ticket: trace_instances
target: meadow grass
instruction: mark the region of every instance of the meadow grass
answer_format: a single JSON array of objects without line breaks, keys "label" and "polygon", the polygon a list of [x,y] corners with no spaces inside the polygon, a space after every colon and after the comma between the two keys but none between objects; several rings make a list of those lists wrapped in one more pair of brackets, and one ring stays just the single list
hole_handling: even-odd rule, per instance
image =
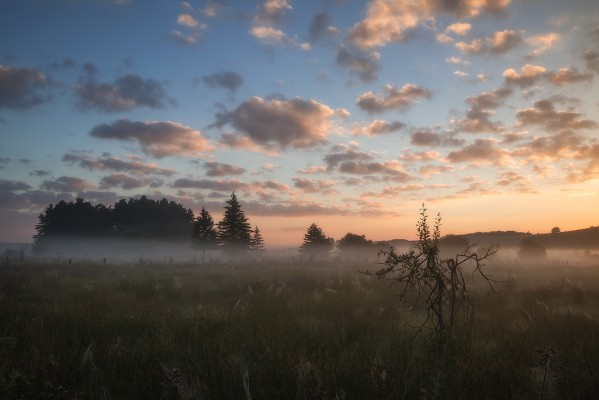
[{"label": "meadow grass", "polygon": [[[247,262],[230,263],[181,263],[110,265],[88,262],[54,264],[28,263],[0,267],[0,399],[360,399],[599,399],[599,275],[596,266],[490,264],[488,269],[494,278],[507,279],[501,292],[489,293],[483,282],[469,281],[471,298],[475,308],[475,324],[457,324],[455,341],[442,351],[427,339],[427,334],[414,335],[425,316],[410,302],[399,302],[396,288],[359,272],[378,268],[372,262],[362,264],[337,261],[313,263]],[[548,363],[542,356],[551,348],[557,350]]]}]

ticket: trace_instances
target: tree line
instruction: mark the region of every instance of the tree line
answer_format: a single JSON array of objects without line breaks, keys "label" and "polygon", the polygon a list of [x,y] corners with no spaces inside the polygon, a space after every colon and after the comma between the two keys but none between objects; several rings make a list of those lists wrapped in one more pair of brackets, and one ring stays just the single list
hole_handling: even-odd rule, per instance
[{"label": "tree line", "polygon": [[38,217],[34,238],[34,251],[43,252],[53,239],[76,237],[81,238],[125,238],[175,240],[191,240],[194,248],[202,249],[249,250],[263,251],[265,245],[258,226],[252,229],[234,192],[231,197],[226,203],[223,218],[216,226],[210,214],[203,208],[199,216],[195,217],[193,211],[176,202],[165,199],[153,200],[143,196],[139,198],[122,199],[113,205],[107,206],[103,204],[93,205],[81,198],[68,202],[62,200],[55,205],[51,203]]}]

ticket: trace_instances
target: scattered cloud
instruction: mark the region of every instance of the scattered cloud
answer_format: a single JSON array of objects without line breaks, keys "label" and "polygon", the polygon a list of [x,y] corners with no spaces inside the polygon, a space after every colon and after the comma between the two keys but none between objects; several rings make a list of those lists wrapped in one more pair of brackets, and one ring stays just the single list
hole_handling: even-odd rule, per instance
[{"label": "scattered cloud", "polygon": [[412,84],[405,84],[402,88],[397,88],[392,85],[386,84],[384,94],[376,94],[370,91],[360,95],[357,101],[357,105],[363,110],[371,114],[384,112],[393,110],[398,111],[406,110],[421,99],[431,97],[431,93],[429,89]]},{"label": "scattered cloud", "polygon": [[345,45],[340,45],[337,50],[336,63],[341,66],[347,68],[365,82],[372,82],[378,78],[379,64],[380,56],[378,52],[368,52],[352,49]]},{"label": "scattered cloud", "polygon": [[534,47],[534,48],[530,55],[534,57],[538,57],[553,47],[556,42],[561,38],[557,33],[552,32],[550,33],[532,36],[526,39],[526,43],[527,43]]},{"label": "scattered cloud", "polygon": [[185,178],[181,178],[183,179],[178,179],[173,183],[173,187],[178,188],[208,189],[213,190],[227,192],[231,192],[237,190],[246,189],[249,185],[238,180],[207,180],[209,179],[196,180]]},{"label": "scattered cloud", "polygon": [[332,194],[339,193],[333,189],[336,184],[336,182],[332,180],[313,180],[309,178],[293,178],[294,184],[295,187],[300,189],[306,193],[313,193]]},{"label": "scattered cloud", "polygon": [[53,85],[50,79],[42,72],[32,68],[16,68],[3,65],[0,65],[0,108],[5,108],[17,110],[27,110],[46,102],[50,99],[44,91]]},{"label": "scattered cloud", "polygon": [[211,87],[220,87],[225,89],[233,93],[243,84],[243,77],[235,72],[229,71],[225,71],[203,76],[202,77],[202,81],[207,85]]},{"label": "scattered cloud", "polygon": [[454,23],[448,26],[445,31],[446,33],[450,33],[458,35],[463,36],[467,35],[470,31],[472,27],[472,25],[468,23],[461,23],[457,22],[459,23]]},{"label": "scattered cloud", "polygon": [[212,177],[217,176],[240,175],[244,174],[247,171],[241,167],[237,167],[229,164],[212,161],[210,162],[205,162],[204,167],[206,170],[206,175]]},{"label": "scattered cloud", "polygon": [[465,139],[458,138],[454,135],[438,133],[428,129],[420,129],[412,132],[410,136],[410,143],[417,146],[445,147],[446,146],[460,146],[465,143]]},{"label": "scattered cloud", "polygon": [[159,158],[170,156],[195,156],[201,153],[211,151],[213,147],[206,138],[202,136],[201,132],[176,122],[164,121],[156,121],[138,122],[125,119],[121,119],[109,124],[102,124],[95,127],[89,132],[92,137],[103,139],[110,139],[131,142],[136,142],[141,146],[141,150],[146,154]]},{"label": "scattered cloud", "polygon": [[102,190],[114,188],[119,187],[124,190],[128,190],[143,187],[149,185],[152,187],[157,187],[162,185],[164,181],[154,179],[134,177],[125,174],[119,173],[115,173],[101,178],[99,188]]},{"label": "scattered cloud", "polygon": [[79,192],[83,191],[87,189],[93,189],[95,186],[89,182],[83,179],[76,177],[62,176],[54,180],[47,180],[42,183],[41,188],[57,192]]},{"label": "scattered cloud", "polygon": [[494,33],[492,37],[474,39],[468,43],[461,41],[454,44],[463,54],[473,55],[486,54],[503,54],[515,47],[524,42],[524,31],[503,30]]},{"label": "scattered cloud", "polygon": [[93,74],[88,74],[80,79],[78,84],[75,88],[75,93],[78,99],[77,105],[83,110],[95,109],[106,113],[128,111],[143,106],[156,109],[165,108],[166,94],[162,84],[156,80],[150,79],[144,79],[137,75],[133,74],[129,74],[119,77],[112,83],[101,83],[97,82]]},{"label": "scattered cloud", "polygon": [[149,174],[169,176],[175,173],[175,170],[160,168],[153,163],[147,163],[136,157],[130,156],[128,161],[119,158],[106,155],[96,159],[92,158],[89,154],[81,153],[67,153],[62,157],[62,161],[71,164],[76,164],[83,168],[91,170],[110,170],[135,174]]},{"label": "scattered cloud", "polygon": [[218,126],[229,124],[257,144],[282,149],[290,148],[303,149],[312,148],[326,143],[329,134],[333,127],[332,118],[336,112],[331,108],[314,100],[305,100],[298,98],[287,100],[273,100],[267,101],[259,97],[252,97],[241,104],[234,111],[217,114],[217,122],[213,125]]},{"label": "scattered cloud", "polygon": [[479,165],[489,163],[497,165],[503,165],[509,155],[508,151],[497,146],[496,140],[492,139],[476,139],[474,143],[470,144],[459,150],[450,152],[447,157],[448,161],[456,163],[467,162],[475,165]]},{"label": "scattered cloud", "polygon": [[357,128],[352,131],[354,135],[362,135],[371,137],[374,136],[391,133],[400,130],[406,126],[404,123],[397,121],[392,122],[381,120],[376,120],[366,126]]},{"label": "scattered cloud", "polygon": [[323,12],[315,15],[312,19],[309,30],[309,38],[311,42],[321,41],[327,38],[331,35],[331,15],[327,12]]},{"label": "scattered cloud", "polygon": [[539,125],[550,131],[563,130],[591,129],[597,127],[597,122],[583,118],[582,114],[571,111],[560,111],[556,110],[553,104],[550,100],[541,100],[534,103],[533,107],[518,111],[516,115],[519,126]]},{"label": "scattered cloud", "polygon": [[485,12],[496,14],[504,12],[510,4],[511,0],[488,0],[474,1],[468,0],[446,1],[433,0],[409,1],[371,0],[367,7],[367,14],[365,19],[355,24],[350,34],[350,39],[355,46],[362,48],[380,47],[390,42],[396,42],[405,40],[410,32],[426,22],[433,21],[436,15],[443,13],[447,13],[460,18],[468,18],[477,16]]},{"label": "scattered cloud", "polygon": [[0,179],[0,191],[16,191],[27,190],[32,189],[30,185],[24,182],[11,180]]}]

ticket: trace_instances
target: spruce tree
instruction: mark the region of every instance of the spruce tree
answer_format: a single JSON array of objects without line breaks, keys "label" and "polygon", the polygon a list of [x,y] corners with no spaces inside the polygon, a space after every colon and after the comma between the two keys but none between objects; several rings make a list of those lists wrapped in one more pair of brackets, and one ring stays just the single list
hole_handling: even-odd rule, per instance
[{"label": "spruce tree", "polygon": [[205,250],[215,249],[218,245],[217,232],[215,228],[213,219],[207,210],[203,207],[199,216],[195,220],[193,224],[192,242],[194,247],[198,249]]},{"label": "spruce tree", "polygon": [[253,231],[253,232],[250,243],[250,248],[254,251],[259,252],[263,252],[265,248],[264,241],[261,234],[259,229],[257,225]]},{"label": "spruce tree", "polygon": [[308,229],[304,237],[304,241],[302,245],[299,250],[302,253],[309,253],[313,254],[318,253],[328,253],[332,248],[335,241],[331,238],[327,238],[322,229],[313,223]]},{"label": "spruce tree", "polygon": [[218,224],[218,237],[220,244],[224,246],[226,250],[237,251],[246,250],[250,248],[251,234],[251,227],[240,205],[234,192],[233,192],[230,199],[226,202],[225,211],[223,218]]}]

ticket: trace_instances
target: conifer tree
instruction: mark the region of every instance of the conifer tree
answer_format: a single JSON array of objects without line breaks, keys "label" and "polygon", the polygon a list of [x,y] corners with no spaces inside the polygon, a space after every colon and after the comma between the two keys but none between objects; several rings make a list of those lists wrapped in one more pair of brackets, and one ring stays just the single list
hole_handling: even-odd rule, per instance
[{"label": "conifer tree", "polygon": [[217,232],[215,228],[213,219],[209,213],[203,206],[200,214],[195,220],[193,224],[192,242],[194,247],[203,250],[215,249],[218,245]]},{"label": "conifer tree", "polygon": [[228,250],[236,251],[249,249],[251,238],[251,227],[240,205],[234,192],[233,192],[230,199],[226,201],[225,212],[222,219],[218,224],[218,238],[221,245],[222,245]]},{"label": "conifer tree", "polygon": [[253,231],[253,232],[250,243],[250,248],[256,252],[260,252],[264,251],[265,247],[263,238],[257,225]]},{"label": "conifer tree", "polygon": [[313,223],[308,229],[304,237],[304,241],[299,251],[302,253],[325,253],[329,252],[332,248],[334,244],[334,240],[331,238],[327,238],[322,229]]}]

